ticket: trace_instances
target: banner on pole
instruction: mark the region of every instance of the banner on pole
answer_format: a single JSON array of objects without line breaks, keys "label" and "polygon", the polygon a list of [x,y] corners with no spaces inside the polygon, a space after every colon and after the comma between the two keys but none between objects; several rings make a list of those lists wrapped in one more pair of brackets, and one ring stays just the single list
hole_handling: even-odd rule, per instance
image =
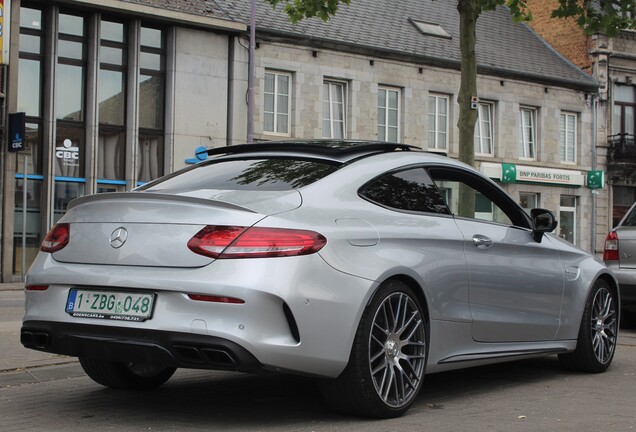
[{"label": "banner on pole", "polygon": [[26,143],[25,142],[25,115],[24,111],[19,113],[15,113],[9,114],[9,127],[8,152],[17,152],[25,150]]}]

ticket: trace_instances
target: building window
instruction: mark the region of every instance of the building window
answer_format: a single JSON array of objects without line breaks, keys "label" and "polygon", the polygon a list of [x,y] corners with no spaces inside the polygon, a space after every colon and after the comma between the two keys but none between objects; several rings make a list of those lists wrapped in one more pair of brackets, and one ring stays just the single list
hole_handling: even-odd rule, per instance
[{"label": "building window", "polygon": [[576,161],[577,126],[577,114],[573,113],[562,113],[560,116],[560,156],[562,162],[566,162],[575,163]]},{"label": "building window", "polygon": [[560,197],[559,218],[559,236],[573,244],[576,244],[577,238],[576,222],[577,218],[577,200],[576,196],[563,195]]},{"label": "building window", "polygon": [[438,37],[448,39],[452,39],[452,36],[439,24],[426,22],[410,18],[409,17],[409,22],[419,31],[424,35]]},{"label": "building window", "polygon": [[97,148],[97,183],[102,183],[106,180],[119,180],[125,184],[125,156],[126,150],[125,139],[127,56],[127,28],[123,23],[101,20],[100,27],[98,93],[98,104],[99,130]]},{"label": "building window", "polygon": [[57,122],[56,126],[55,165],[55,176],[53,210],[53,223],[57,222],[64,214],[70,201],[85,194],[85,144],[86,140],[85,121],[85,84],[87,57],[87,34],[85,17],[71,14],[60,13],[58,17],[59,28],[58,41],[58,62],[56,70],[55,104]]},{"label": "building window", "polygon": [[137,157],[137,178],[139,182],[146,182],[163,175],[164,147],[164,120],[165,56],[165,35],[161,29],[151,28],[142,26],[140,39],[139,100],[139,135]]},{"label": "building window", "polygon": [[429,140],[428,149],[448,151],[449,111],[449,97],[444,95],[430,95],[428,102],[428,132]]},{"label": "building window", "polygon": [[56,72],[56,95],[64,97],[56,97],[56,116],[58,120],[84,122],[85,91],[86,43],[85,19],[81,16],[59,13],[58,62]]},{"label": "building window", "polygon": [[[13,265],[13,272],[16,274],[24,274],[37,255],[42,239],[42,223],[41,210],[42,188],[42,181],[29,178],[27,180],[26,203],[24,200],[24,178],[16,179],[15,198],[14,223],[14,233],[13,242],[14,246]],[[23,234],[25,242],[23,250]],[[24,250],[24,262],[22,260]]]},{"label": "building window", "polygon": [[612,202],[613,206],[612,211],[612,227],[616,226],[629,210],[636,200],[636,188],[629,186],[620,186],[614,185],[612,188],[612,195],[613,197]]},{"label": "building window", "polygon": [[[43,177],[42,152],[42,133],[43,115],[42,111],[43,79],[42,69],[44,62],[43,42],[45,37],[44,14],[43,10],[26,7],[20,7],[19,77],[17,98],[19,112],[25,112],[26,117],[25,130],[25,150],[16,154],[16,171],[13,221],[13,256],[12,269],[15,274],[24,274],[37,255],[42,239],[42,212],[41,214]],[[25,178],[26,180],[26,202],[25,197]]]},{"label": "building window", "polygon": [[532,193],[520,192],[520,196],[519,203],[522,208],[526,211],[526,213],[530,214],[530,210],[534,209],[539,207],[539,195],[536,193]]},{"label": "building window", "polygon": [[400,102],[400,89],[381,87],[378,90],[378,104],[377,108],[378,124],[377,133],[378,140],[382,141],[399,142],[399,128],[400,114],[399,110]]},{"label": "building window", "polygon": [[271,72],[265,72],[264,102],[264,131],[266,132],[285,135],[289,135],[290,127],[290,96],[291,74],[287,73]]},{"label": "building window", "polygon": [[636,87],[627,85],[616,85],[614,88],[613,124],[613,134],[623,134],[634,135],[636,130]]},{"label": "building window", "polygon": [[345,122],[346,114],[346,84],[342,82],[325,81],[323,85],[323,138],[346,138],[346,126]]},{"label": "building window", "polygon": [[520,155],[521,158],[532,159],[536,159],[536,117],[537,109],[522,107],[520,110],[519,131],[520,139],[519,143]]},{"label": "building window", "polygon": [[43,51],[43,40],[45,36],[43,25],[44,14],[41,10],[24,7],[20,7],[20,14],[19,66],[20,74],[20,79],[18,83],[18,111],[26,113],[26,116],[37,118],[41,117],[42,83],[42,66],[44,58]]},{"label": "building window", "polygon": [[55,101],[56,129],[55,133],[54,196],[53,202],[54,208],[53,223],[57,222],[66,211],[70,199],[85,195],[86,155],[86,131],[85,118],[86,96],[87,39],[86,17],[60,12],[58,18],[59,31],[57,45],[58,52],[55,79]]},{"label": "building window", "polygon": [[85,195],[85,182],[65,181],[56,181],[55,186],[55,199],[53,205],[53,224],[57,223],[67,211],[68,204],[74,199]]},{"label": "building window", "polygon": [[42,10],[25,7],[20,7],[20,36],[19,67],[20,75],[18,83],[18,112],[25,112],[26,117],[25,134],[25,151],[17,153],[16,162],[16,172],[24,173],[25,156],[27,159],[27,174],[42,174],[42,140],[41,131],[43,118],[42,111],[43,78],[42,69],[44,60],[43,43],[45,35],[43,25],[44,14]]},{"label": "building window", "polygon": [[493,124],[494,104],[490,103],[479,103],[478,110],[478,116],[475,128],[475,138],[474,142],[475,148],[475,154],[493,156]]}]

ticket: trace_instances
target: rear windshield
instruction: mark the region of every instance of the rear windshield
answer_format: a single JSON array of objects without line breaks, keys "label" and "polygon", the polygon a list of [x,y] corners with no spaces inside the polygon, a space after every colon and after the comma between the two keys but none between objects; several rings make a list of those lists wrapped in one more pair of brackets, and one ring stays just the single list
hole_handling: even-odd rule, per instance
[{"label": "rear windshield", "polygon": [[176,193],[195,190],[209,189],[222,190],[243,190],[282,191],[296,189],[310,184],[330,174],[338,169],[340,165],[314,160],[280,158],[262,159],[241,159],[214,161],[197,165],[192,168],[180,171],[143,186],[137,189],[156,192]]}]

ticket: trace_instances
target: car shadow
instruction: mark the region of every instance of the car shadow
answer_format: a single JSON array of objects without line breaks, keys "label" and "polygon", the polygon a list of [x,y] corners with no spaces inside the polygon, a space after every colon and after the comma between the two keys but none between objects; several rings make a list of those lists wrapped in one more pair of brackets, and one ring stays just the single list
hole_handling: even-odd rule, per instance
[{"label": "car shadow", "polygon": [[[331,411],[324,402],[314,379],[287,375],[249,375],[226,372],[192,371],[179,371],[170,381],[160,388],[153,391],[141,392],[120,391],[96,386],[91,392],[75,392],[74,415],[80,424],[85,420],[87,425],[106,421],[114,416],[124,418],[130,430],[163,427],[169,427],[177,430],[209,424],[223,430],[239,428],[245,430],[300,426],[305,427],[312,424],[345,426],[351,422],[359,423],[365,420],[358,417],[340,415]],[[555,356],[435,374],[426,375],[423,389],[407,415],[429,409],[444,409],[444,405],[473,395],[496,391],[500,388],[559,379],[571,373],[560,368]]]}]

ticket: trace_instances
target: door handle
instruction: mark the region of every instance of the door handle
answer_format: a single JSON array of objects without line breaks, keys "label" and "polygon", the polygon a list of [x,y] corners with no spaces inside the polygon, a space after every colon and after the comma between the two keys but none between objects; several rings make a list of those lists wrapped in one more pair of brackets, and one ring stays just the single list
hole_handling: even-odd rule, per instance
[{"label": "door handle", "polygon": [[477,234],[475,234],[472,239],[473,240],[473,244],[478,248],[482,249],[486,249],[491,247],[493,243],[491,239],[485,236]]}]

